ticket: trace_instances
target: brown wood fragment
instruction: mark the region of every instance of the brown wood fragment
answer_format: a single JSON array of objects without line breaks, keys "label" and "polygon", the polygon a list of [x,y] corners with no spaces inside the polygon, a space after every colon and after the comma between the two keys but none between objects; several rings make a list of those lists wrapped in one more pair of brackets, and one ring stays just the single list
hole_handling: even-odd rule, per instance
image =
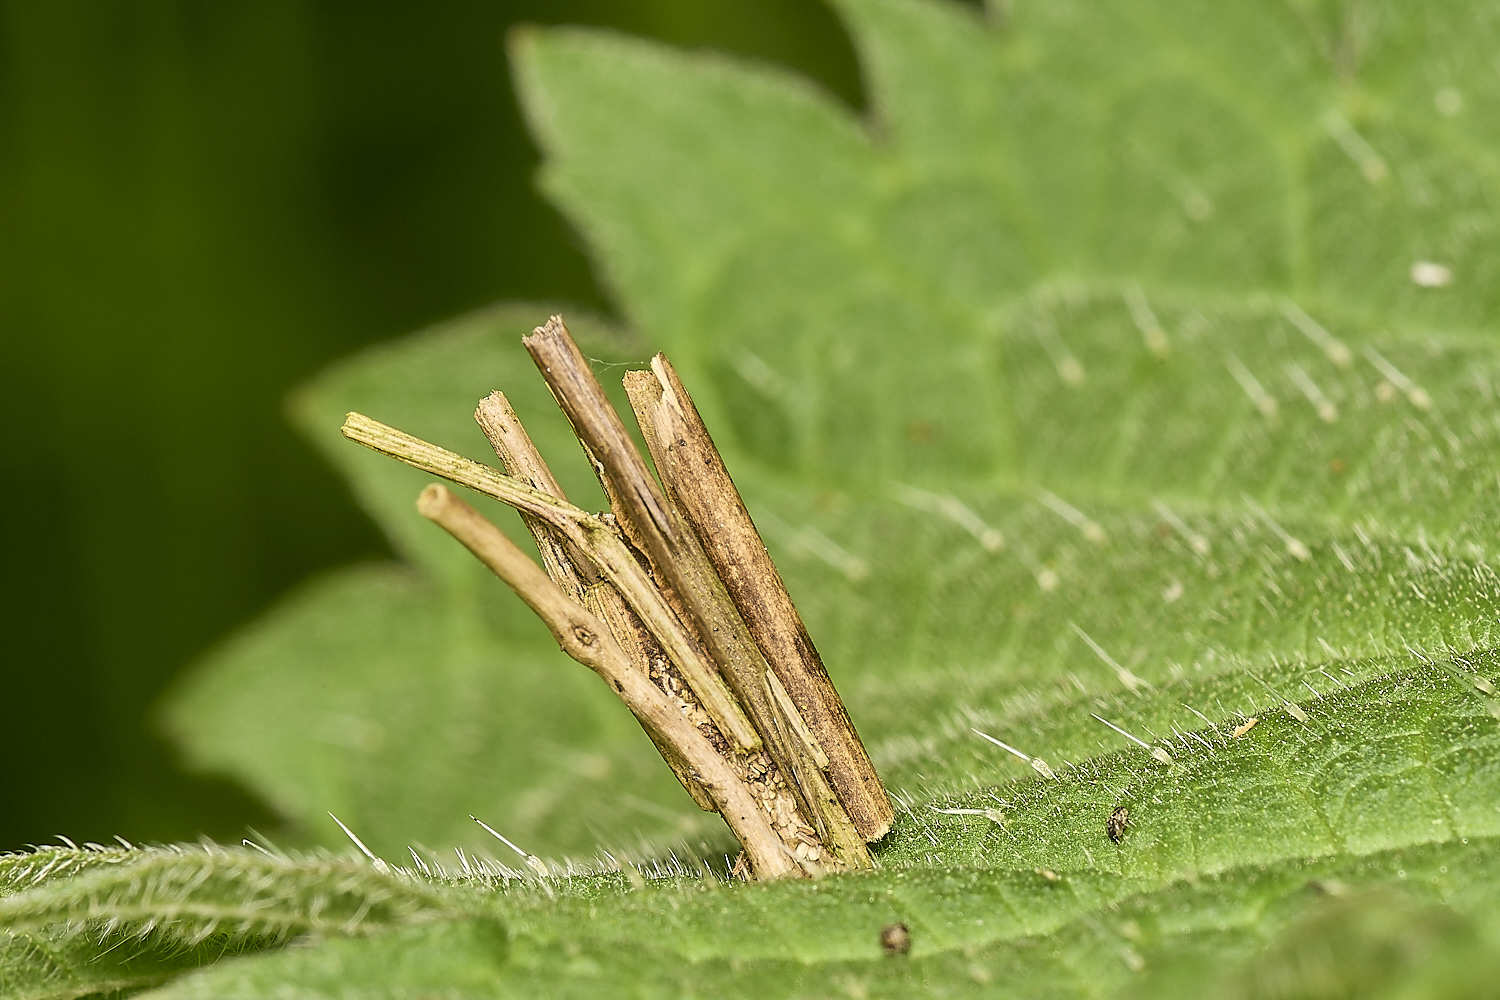
[{"label": "brown wood fragment", "polygon": [[[566,495],[502,392],[495,391],[483,399],[476,408],[474,417],[508,475],[538,491],[566,502]],[[584,590],[602,579],[596,566],[564,536],[538,516],[522,511],[521,517],[536,541],[546,569],[551,577],[581,602]]]},{"label": "brown wood fragment", "polygon": [[691,524],[661,490],[559,316],[523,341],[592,461],[626,535],[636,542],[650,561],[663,591],[677,597],[733,692],[765,742],[766,749],[802,814],[830,839],[823,844],[841,866],[869,867],[872,863],[859,837],[848,837],[849,813],[837,794],[824,794],[828,782],[822,770],[805,763],[811,748],[803,745],[772,701],[764,678],[772,671]]},{"label": "brown wood fragment", "polygon": [[665,601],[650,574],[644,570],[613,524],[493,469],[357,413],[349,413],[342,428],[343,436],[412,466],[447,479],[541,518],[586,552],[662,644],[688,680],[722,732],[747,750],[761,745],[757,731]]},{"label": "brown wood fragment", "polygon": [[874,867],[863,837],[853,823],[826,777],[827,760],[774,672],[766,671],[765,678],[780,741],[791,749],[791,779],[801,795],[816,826],[819,839],[832,855],[839,868],[860,869]]},{"label": "brown wood fragment", "polygon": [[868,841],[878,840],[889,828],[895,814],[883,786],[761,538],[693,402],[667,359],[659,354],[652,360],[652,371],[632,371],[625,376],[626,389],[668,496],[693,528],[752,636],[828,760],[828,777],[858,831]]},{"label": "brown wood fragment", "polygon": [[[659,485],[558,317],[524,341],[571,424],[610,501],[611,511],[597,516],[571,505],[502,393],[493,393],[474,413],[509,476],[356,413],[345,418],[344,435],[372,449],[511,505],[520,512],[542,555],[545,573],[478,513],[440,486],[429,487],[418,501],[421,512],[445,528],[510,585],[550,628],[562,649],[603,677],[633,712],[698,805],[720,812],[745,847],[736,869],[764,879],[874,866],[866,841],[876,839],[891,823],[890,803],[689,397],[665,359],[658,355],[652,372],[627,377],[631,399],[664,483]],[[861,765],[873,787],[860,786]]]},{"label": "brown wood fragment", "polygon": [[[656,641],[612,585],[604,579],[589,558],[542,519],[523,513],[522,518],[537,543],[547,573],[568,595],[604,622],[640,673],[649,677],[654,658],[667,659]],[[508,474],[543,492],[566,501],[563,490],[504,395],[497,391],[484,398],[476,407],[475,418]],[[665,736],[641,720],[648,737],[700,809],[714,812],[715,804],[678,750]]]},{"label": "brown wood fragment", "polygon": [[489,521],[446,489],[435,484],[425,488],[418,502],[419,511],[449,532],[507,584],[547,624],[563,651],[601,676],[644,724],[665,736],[680,751],[743,846],[758,877],[773,878],[798,872],[797,866],[744,779],[660,690],[635,669],[629,658],[600,621],[568,598],[546,573]]},{"label": "brown wood fragment", "polygon": [[598,472],[626,534],[638,542],[662,585],[682,602],[692,625],[777,763],[785,772],[794,760],[790,749],[777,744],[762,676],[769,667],[692,528],[667,501],[602,388],[559,317],[555,317],[523,341]]}]

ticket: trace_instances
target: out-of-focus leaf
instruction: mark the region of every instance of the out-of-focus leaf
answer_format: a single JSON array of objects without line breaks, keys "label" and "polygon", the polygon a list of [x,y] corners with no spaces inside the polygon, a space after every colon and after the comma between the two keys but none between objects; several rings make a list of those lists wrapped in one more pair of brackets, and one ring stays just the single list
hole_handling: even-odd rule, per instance
[{"label": "out-of-focus leaf", "polygon": [[[902,814],[877,852],[882,871],[812,883],[725,887],[680,863],[522,884],[481,875],[485,905],[513,935],[502,966],[456,922],[228,963],[172,987],[202,995],[394,996],[398,987],[338,978],[365,954],[411,963],[413,982],[463,995],[909,996],[1301,995],[1464,995],[1493,964],[1500,803],[1500,702],[1496,698],[1500,341],[1495,341],[1500,85],[1492,66],[1499,16],[1483,5],[1247,4],[1212,10],[1172,0],[1021,5],[1003,17],[931,0],[842,0],[873,95],[869,121],[786,74],[592,32],[540,30],[515,39],[525,106],[546,153],[544,186],[587,238],[631,325],[673,357],[716,433]],[[596,505],[587,470],[516,342],[547,310],[503,309],[347,363],[303,394],[298,416],[395,541],[409,568],[361,568],[308,590],[224,649],[176,703],[173,723],[195,760],[248,781],[309,830],[331,808],[388,857],[407,844],[474,847],[473,811],[543,855],[699,836],[706,828],[618,704],[409,505],[424,477],[336,440],[341,413],[354,408],[479,458],[486,450],[466,411],[491,388],[506,389],[570,492]],[[576,323],[605,376],[650,350]],[[910,956],[882,955],[880,928],[901,920],[912,930]],[[446,952],[474,978],[423,979]],[[432,889],[477,898],[448,865]]]}]

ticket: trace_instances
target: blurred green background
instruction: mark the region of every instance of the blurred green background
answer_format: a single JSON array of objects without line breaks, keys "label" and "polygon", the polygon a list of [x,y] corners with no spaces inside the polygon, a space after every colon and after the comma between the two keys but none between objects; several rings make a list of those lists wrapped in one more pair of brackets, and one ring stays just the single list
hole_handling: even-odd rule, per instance
[{"label": "blurred green background", "polygon": [[67,835],[77,840],[239,838],[247,824],[274,830],[275,819],[237,787],[180,771],[173,750],[154,733],[153,704],[196,657],[310,573],[389,551],[339,482],[289,430],[280,410],[286,392],[336,357],[500,298],[552,299],[608,310],[576,238],[531,189],[537,155],[519,120],[502,45],[514,22],[600,24],[682,45],[715,47],[790,66],[859,106],[859,76],[847,38],[830,10],[812,0],[550,0],[424,4],[341,0],[0,0],[0,545],[0,760],[0,851]]}]

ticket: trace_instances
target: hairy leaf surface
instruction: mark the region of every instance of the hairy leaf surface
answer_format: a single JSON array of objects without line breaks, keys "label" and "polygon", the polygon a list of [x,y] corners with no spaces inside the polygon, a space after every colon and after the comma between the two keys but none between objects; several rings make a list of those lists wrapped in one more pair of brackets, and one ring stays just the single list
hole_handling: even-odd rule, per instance
[{"label": "hairy leaf surface", "polygon": [[0,940],[0,994],[8,998],[83,997],[164,983],[185,971],[238,955],[277,947],[299,936],[368,934],[392,926],[410,926],[462,913],[466,908],[463,892],[439,893],[424,880],[400,874],[374,872],[364,863],[326,857],[293,858],[221,847],[43,849],[33,853],[0,856],[0,925],[7,932]]}]

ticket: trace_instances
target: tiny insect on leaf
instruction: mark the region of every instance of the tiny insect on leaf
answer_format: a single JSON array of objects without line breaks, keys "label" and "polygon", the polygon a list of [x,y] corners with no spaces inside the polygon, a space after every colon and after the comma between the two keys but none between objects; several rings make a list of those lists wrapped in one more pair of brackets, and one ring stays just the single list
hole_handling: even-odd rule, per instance
[{"label": "tiny insect on leaf", "polygon": [[1107,820],[1105,829],[1110,840],[1117,844],[1122,843],[1128,822],[1129,813],[1126,806],[1118,806],[1112,812]]}]

